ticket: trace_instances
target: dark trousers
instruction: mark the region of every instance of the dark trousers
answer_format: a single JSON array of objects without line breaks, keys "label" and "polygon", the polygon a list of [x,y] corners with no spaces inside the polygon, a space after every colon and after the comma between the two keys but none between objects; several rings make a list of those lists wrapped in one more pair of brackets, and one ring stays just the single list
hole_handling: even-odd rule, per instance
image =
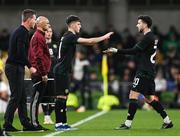
[{"label": "dark trousers", "polygon": [[44,82],[42,82],[42,77],[40,76],[32,76],[33,88],[33,93],[30,107],[30,111],[31,121],[34,126],[38,126],[39,124],[38,117],[38,113],[39,103],[40,103],[42,99],[46,89],[46,85],[48,85]]},{"label": "dark trousers", "polygon": [[1,125],[0,127],[0,136],[3,136],[3,130],[1,129]]},{"label": "dark trousers", "polygon": [[54,107],[55,105],[47,103],[48,104],[42,104],[42,108],[44,113],[44,115],[51,115],[52,111],[53,113]]},{"label": "dark trousers", "polygon": [[10,99],[8,104],[7,109],[4,116],[5,124],[4,122],[4,127],[9,126],[7,125],[12,125],[15,111],[18,109],[18,113],[20,120],[21,124],[24,126],[26,126],[29,122],[29,118],[27,116],[27,111],[26,98],[26,94],[24,88],[24,67],[20,66],[21,65],[16,65],[6,64],[5,69],[5,73],[9,82],[10,89],[11,93]]},{"label": "dark trousers", "polygon": [[52,111],[54,110],[54,106],[56,105],[50,103],[54,103],[54,99],[53,96],[55,96],[55,88],[54,90],[55,86],[54,88],[55,85],[54,80],[52,80],[52,77],[48,76],[48,78],[51,78],[51,80],[48,80],[45,92],[42,100],[41,103],[43,103],[42,106],[42,110],[43,108],[44,115],[51,115]]}]

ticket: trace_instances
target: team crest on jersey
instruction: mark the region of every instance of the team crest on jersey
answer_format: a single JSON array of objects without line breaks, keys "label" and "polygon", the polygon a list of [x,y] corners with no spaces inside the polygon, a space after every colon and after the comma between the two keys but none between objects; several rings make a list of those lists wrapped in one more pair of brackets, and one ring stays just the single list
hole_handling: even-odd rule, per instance
[{"label": "team crest on jersey", "polygon": [[53,44],[53,48],[57,48],[57,44]]},{"label": "team crest on jersey", "polygon": [[65,89],[65,93],[68,94],[69,92],[69,90],[67,89]]}]

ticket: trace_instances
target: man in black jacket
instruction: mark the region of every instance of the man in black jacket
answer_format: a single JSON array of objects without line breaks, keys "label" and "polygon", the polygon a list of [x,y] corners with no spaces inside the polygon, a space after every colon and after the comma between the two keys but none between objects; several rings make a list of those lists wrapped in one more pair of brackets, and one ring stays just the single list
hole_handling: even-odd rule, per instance
[{"label": "man in black jacket", "polygon": [[6,62],[5,71],[5,73],[9,82],[11,93],[10,99],[4,117],[5,122],[3,126],[6,132],[7,131],[17,131],[19,130],[12,126],[15,111],[18,109],[19,118],[24,130],[33,130],[33,128],[29,121],[29,118],[27,117],[26,96],[24,88],[24,78],[25,68],[23,67],[27,66],[29,68],[30,72],[31,73],[35,73],[36,69],[32,67],[31,66],[27,58],[28,47],[29,45],[29,30],[35,26],[36,20],[36,14],[35,10],[27,9],[22,12],[22,24],[11,34],[9,42],[8,58]]}]

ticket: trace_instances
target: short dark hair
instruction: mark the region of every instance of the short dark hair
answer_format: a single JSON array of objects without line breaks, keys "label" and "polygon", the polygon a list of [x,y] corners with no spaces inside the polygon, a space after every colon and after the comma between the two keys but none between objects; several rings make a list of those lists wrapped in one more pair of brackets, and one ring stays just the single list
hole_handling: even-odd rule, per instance
[{"label": "short dark hair", "polygon": [[138,20],[141,19],[144,23],[148,24],[147,25],[149,29],[152,25],[152,20],[150,16],[146,15],[142,15],[138,16]]},{"label": "short dark hair", "polygon": [[22,21],[24,22],[29,18],[30,18],[34,15],[36,15],[36,11],[31,9],[25,9],[24,11],[23,9],[22,16]]},{"label": "short dark hair", "polygon": [[74,15],[69,15],[66,19],[66,24],[68,25],[73,22],[81,22],[80,18],[78,16]]}]

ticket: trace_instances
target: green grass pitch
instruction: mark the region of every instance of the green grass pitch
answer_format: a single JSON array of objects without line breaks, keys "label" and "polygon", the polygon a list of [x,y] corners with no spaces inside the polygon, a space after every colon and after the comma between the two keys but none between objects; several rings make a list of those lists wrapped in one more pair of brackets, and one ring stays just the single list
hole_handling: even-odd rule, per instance
[{"label": "green grass pitch", "polygon": [[[73,131],[67,131],[54,135],[57,136],[180,136],[180,110],[176,109],[178,110],[169,110],[167,111],[172,120],[173,120],[174,126],[172,129],[160,129],[161,126],[163,121],[162,120],[160,116],[154,111],[150,111],[138,110],[136,114],[135,118],[133,122],[132,127],[130,130],[114,130],[114,128],[118,126],[122,123],[123,123],[125,119],[127,114],[127,110],[113,110],[106,113],[94,119],[82,124],[78,126],[79,130]],[[97,111],[89,111],[82,113],[78,113],[74,111],[69,111],[68,114],[68,120],[70,124],[73,124],[79,121],[97,113],[99,112]],[[10,132],[10,135],[17,136],[45,136],[50,134],[54,132],[54,125],[42,125],[50,129],[50,131],[40,132]],[[13,125],[17,128],[22,130],[22,127],[19,122],[19,120],[17,116],[16,115],[14,121]],[[42,124],[43,122],[43,114],[39,115],[40,121]],[[52,113],[53,120],[55,119],[53,114]],[[2,120],[2,114],[1,116],[1,122]]]}]

